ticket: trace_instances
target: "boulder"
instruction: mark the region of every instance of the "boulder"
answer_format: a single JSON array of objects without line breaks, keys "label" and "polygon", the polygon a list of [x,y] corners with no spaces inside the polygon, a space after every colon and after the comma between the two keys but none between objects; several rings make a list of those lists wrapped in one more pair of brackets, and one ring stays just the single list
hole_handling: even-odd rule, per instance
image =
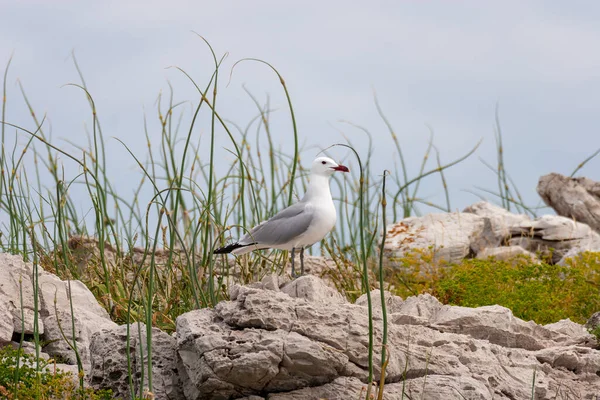
[{"label": "boulder", "polygon": [[557,214],[588,225],[595,231],[600,233],[600,183],[584,177],[574,178],[555,173],[551,173],[540,178],[538,183],[537,190],[542,199],[548,206],[552,207]]},{"label": "boulder", "polygon": [[587,324],[585,326],[574,322],[567,318],[551,324],[544,325],[545,328],[568,336],[572,338],[574,342],[579,344],[584,345],[594,346],[596,341],[595,336],[591,335],[588,329]]},{"label": "boulder", "polygon": [[76,280],[68,281],[63,281],[56,276],[40,269],[38,279],[39,284],[40,308],[39,312],[45,328],[43,341],[48,343],[43,350],[54,357],[59,357],[71,364],[77,364],[77,357],[72,347],[76,347],[80,359],[87,369],[90,363],[89,349],[92,335],[103,328],[112,328],[117,326],[109,317],[108,313],[99,305],[94,296],[81,281]]},{"label": "boulder", "polygon": [[398,266],[397,260],[409,253],[416,250],[433,251],[434,262],[443,260],[449,263],[458,262],[464,258],[475,254],[482,248],[488,245],[493,245],[496,241],[489,221],[482,217],[469,213],[435,213],[420,217],[412,217],[406,218],[399,222],[388,226],[384,248],[384,254],[388,263],[394,266]]},{"label": "boulder", "polygon": [[[10,342],[12,337],[13,333],[19,333],[32,334],[34,331],[34,318],[35,316],[34,293],[32,281],[33,277],[33,264],[24,262],[21,256],[0,253],[0,345]],[[40,334],[44,333],[44,325],[42,320],[38,318],[38,331]]]},{"label": "boulder", "polygon": [[322,279],[312,275],[304,275],[284,285],[281,289],[282,292],[287,294],[291,297],[304,299],[310,302],[319,302],[333,304],[341,304],[347,302],[344,296],[342,295],[336,290],[326,285]]},{"label": "boulder", "polygon": [[[394,295],[388,291],[384,291],[384,299],[387,313],[390,314],[394,313],[400,310],[404,302],[400,297]],[[372,304],[372,311],[378,315],[381,315],[382,311],[381,291],[378,289],[376,289],[371,291],[370,295]],[[368,306],[368,301],[367,294],[362,294],[354,303],[361,306],[366,307]]]},{"label": "boulder", "polygon": [[587,321],[585,325],[586,328],[590,330],[594,330],[595,329],[600,328],[600,311],[593,314],[592,315]]},{"label": "boulder", "polygon": [[443,305],[437,312],[431,322],[431,326],[440,331],[465,334],[471,337],[483,339],[506,348],[519,348],[529,350],[537,350],[553,346],[574,344],[587,345],[590,338],[589,334],[574,336],[562,332],[555,327],[551,329],[537,324],[532,321],[526,322],[513,316],[512,312],[507,308],[497,305],[474,308]]},{"label": "boulder", "polygon": [[[0,345],[10,343],[14,335],[25,334],[30,336],[34,331],[34,320],[37,310],[38,322],[38,330],[41,342],[46,343],[43,352],[72,364],[76,364],[77,358],[72,347],[76,347],[83,365],[89,368],[89,348],[91,335],[102,328],[117,326],[110,319],[107,313],[98,303],[93,295],[81,281],[63,281],[56,276],[43,270],[39,265],[37,269],[37,281],[34,277],[34,267],[32,263],[24,262],[22,257],[1,253],[0,258]],[[36,311],[34,291],[34,283],[38,288],[38,302]]]},{"label": "boulder", "polygon": [[481,246],[481,248],[492,248],[506,245],[511,236],[511,227],[530,220],[529,216],[522,214],[514,214],[504,208],[495,205],[486,201],[482,201],[473,204],[467,207],[463,211],[463,213],[471,213],[488,219],[490,224],[493,235],[491,240],[485,246]]},{"label": "boulder", "polygon": [[420,294],[422,295],[408,297],[400,306],[397,311],[391,314],[391,320],[396,324],[421,325],[430,325],[437,313],[443,306],[437,299],[429,294]]},{"label": "boulder", "polygon": [[538,263],[540,262],[536,255],[526,250],[519,246],[505,246],[501,247],[491,248],[486,248],[481,251],[477,254],[477,259],[484,259],[493,258],[497,260],[506,261],[514,260],[517,257],[521,256],[525,256],[533,262]]},{"label": "boulder", "polygon": [[559,216],[549,215],[545,215],[534,220],[521,222],[521,223],[510,228],[512,238],[508,241],[509,245],[514,245],[519,246],[533,253],[540,253],[547,258],[553,263],[557,263],[567,255],[572,256],[580,252],[590,250],[600,249],[600,236],[587,225],[575,221],[571,219]]},{"label": "boulder", "polygon": [[[238,287],[235,298],[220,303],[213,309],[196,310],[182,315],[177,319],[177,347],[180,360],[178,369],[186,399],[244,398],[249,399],[359,398],[364,391],[368,375],[368,315],[363,298],[357,304],[326,302],[304,296],[292,297],[281,291],[246,286]],[[515,318],[508,309],[497,306],[474,308],[445,306],[429,295],[401,299],[385,294],[388,311],[388,360],[384,399],[414,398],[443,399],[465,398],[474,399],[513,399],[530,398],[535,380],[535,398],[551,398],[559,391],[576,389],[578,398],[594,397],[600,390],[600,352],[592,347],[589,335],[569,321],[543,326]],[[381,313],[374,313],[374,377],[378,381],[380,373],[382,329]],[[321,285],[314,279],[307,279],[303,284],[315,286],[309,292],[318,292]],[[380,296],[372,292],[373,305]]]},{"label": "boulder", "polygon": [[[141,323],[130,324],[128,341],[127,324],[101,330],[93,334],[90,347],[91,370],[88,378],[92,386],[97,389],[112,389],[114,397],[130,398],[132,390],[139,397],[148,392],[148,377],[152,374],[152,393],[156,399],[175,400],[184,399],[177,369],[177,342],[175,338],[156,328],[151,328],[151,342],[152,346],[151,365],[153,369],[149,370],[148,355],[148,333],[145,325]],[[130,375],[133,385],[132,389],[129,382]]]},{"label": "boulder", "polygon": [[435,213],[420,217],[411,217],[388,226],[384,252],[386,263],[393,267],[406,267],[401,258],[413,253],[432,252],[434,264],[443,260],[448,263],[456,263],[466,258],[476,257],[482,259],[493,256],[504,261],[521,254],[531,257],[533,262],[539,262],[534,254],[541,254],[547,262],[564,264],[566,259],[585,251],[600,251],[600,235],[587,225],[568,218],[554,215],[546,215],[532,220],[527,215],[513,214],[504,209],[486,202],[479,202],[468,207],[461,213]]}]

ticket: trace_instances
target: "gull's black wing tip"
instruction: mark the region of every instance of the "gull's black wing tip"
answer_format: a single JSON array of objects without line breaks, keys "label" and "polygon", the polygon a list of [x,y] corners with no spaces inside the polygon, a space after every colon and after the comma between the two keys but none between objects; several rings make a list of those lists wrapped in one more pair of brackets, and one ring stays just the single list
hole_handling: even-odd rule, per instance
[{"label": "gull's black wing tip", "polygon": [[217,249],[213,251],[213,254],[227,254],[239,248],[241,248],[254,245],[256,243],[246,244],[241,244],[236,242],[226,246]]}]

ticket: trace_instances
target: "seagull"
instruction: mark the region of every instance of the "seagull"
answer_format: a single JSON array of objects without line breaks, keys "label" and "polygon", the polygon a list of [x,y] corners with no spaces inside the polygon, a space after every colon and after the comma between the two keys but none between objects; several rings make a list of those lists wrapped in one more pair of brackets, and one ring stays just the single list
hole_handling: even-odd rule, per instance
[{"label": "seagull", "polygon": [[304,275],[304,249],[322,240],[334,227],[337,219],[336,210],[333,202],[329,184],[330,178],[336,171],[349,172],[348,168],[327,157],[318,157],[313,161],[308,189],[300,201],[284,209],[269,219],[252,228],[248,233],[236,242],[212,251],[214,255],[232,253],[236,255],[241,255],[255,250],[270,249],[291,250],[292,268],[292,277],[296,277],[294,270],[294,256],[296,250],[300,250],[301,271],[299,275]]}]

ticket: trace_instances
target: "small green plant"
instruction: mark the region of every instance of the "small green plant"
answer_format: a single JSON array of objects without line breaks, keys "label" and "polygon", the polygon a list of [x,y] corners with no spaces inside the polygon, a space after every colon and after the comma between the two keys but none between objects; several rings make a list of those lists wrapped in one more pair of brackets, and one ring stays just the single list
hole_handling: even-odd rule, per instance
[{"label": "small green plant", "polygon": [[16,399],[22,400],[37,399],[47,400],[60,399],[112,400],[112,390],[100,390],[96,391],[90,388],[83,389],[78,386],[72,373],[64,372],[57,368],[53,360],[36,359],[33,355],[27,354],[21,349],[15,349],[9,346],[0,349],[0,398],[9,400]]},{"label": "small green plant", "polygon": [[600,325],[592,329],[590,329],[588,330],[590,334],[594,336],[596,339],[596,344],[597,348],[600,348]]},{"label": "small green plant", "polygon": [[600,308],[600,264],[597,253],[585,253],[578,257],[568,260],[564,266],[542,262],[536,263],[524,255],[510,260],[500,260],[492,258],[486,260],[468,259],[457,264],[447,265],[443,263],[431,264],[431,258],[424,255],[409,255],[406,259],[402,259],[402,265],[412,266],[395,272],[391,278],[396,294],[403,296],[429,292],[443,303],[471,307],[499,304],[510,309],[516,317],[526,320],[532,320],[540,324],[545,324],[568,318],[578,323],[585,323],[589,316]]}]

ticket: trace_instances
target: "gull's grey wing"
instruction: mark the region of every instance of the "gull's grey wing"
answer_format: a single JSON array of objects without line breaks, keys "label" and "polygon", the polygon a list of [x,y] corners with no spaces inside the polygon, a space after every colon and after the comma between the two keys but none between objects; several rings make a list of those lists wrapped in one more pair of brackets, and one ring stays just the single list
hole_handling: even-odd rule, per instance
[{"label": "gull's grey wing", "polygon": [[292,241],[294,238],[299,236],[307,230],[313,218],[314,213],[311,207],[307,207],[305,202],[299,202],[283,210],[268,220],[253,228],[250,233],[245,236],[238,242],[242,244],[250,244],[281,245]]}]

